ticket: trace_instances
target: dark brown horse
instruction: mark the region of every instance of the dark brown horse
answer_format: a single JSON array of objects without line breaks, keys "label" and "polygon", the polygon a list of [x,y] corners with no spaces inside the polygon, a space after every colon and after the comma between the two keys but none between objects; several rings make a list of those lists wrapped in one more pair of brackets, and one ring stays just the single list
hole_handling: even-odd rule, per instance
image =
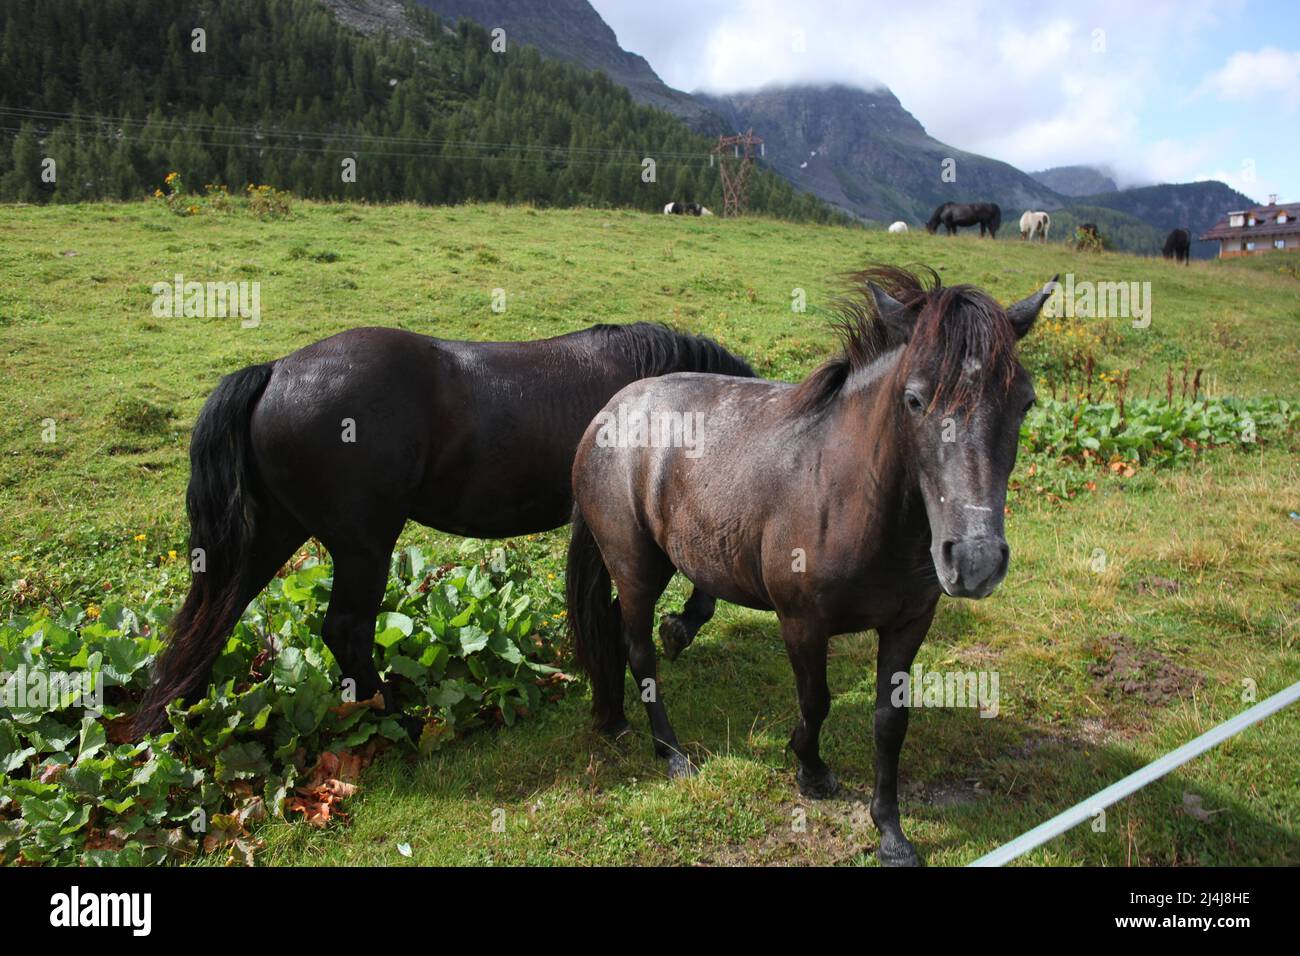
[{"label": "dark brown horse", "polygon": [[[624,385],[643,377],[686,370],[752,377],[749,365],[712,341],[639,322],[628,326],[603,325],[543,341],[476,343],[443,340],[389,328],[354,329],[313,344],[284,358],[227,375],[208,399],[194,426],[187,500],[196,573],[134,723],[140,734],[165,726],[165,707],[177,697],[191,699],[202,692],[225,639],[246,607],[308,536],[317,536],[333,557],[333,590],[321,635],[362,701],[382,689],[373,658],[375,616],[383,594],[392,549],[408,518],[445,532],[476,537],[503,537],[544,531],[567,524],[572,510],[570,474],[576,444],[593,415]],[[684,646],[713,614],[714,598],[696,590],[681,614],[665,618],[666,647]]]},{"label": "dark brown horse", "polygon": [[926,226],[927,232],[934,234],[941,225],[945,227],[948,235],[956,235],[958,227],[978,225],[980,229],[980,236],[987,234],[995,239],[1001,224],[1001,207],[995,203],[963,203],[945,202],[936,208]]},{"label": "dark brown horse", "polygon": [[983,292],[970,287],[941,288],[933,272],[929,286],[900,269],[873,269],[855,276],[856,297],[843,304],[844,352],[797,385],[686,373],[635,383],[615,395],[582,437],[573,466],[575,514],[569,553],[568,615],[579,657],[591,677],[596,726],[611,735],[625,731],[624,674],[629,664],[647,709],[655,748],[674,778],[693,771],[667,717],[650,632],[655,604],[675,570],[724,601],[776,612],[795,676],[802,719],[791,735],[802,793],[819,798],[834,794],[838,782],[819,754],[819,732],[831,705],[826,675],[828,641],[832,635],[875,628],[879,636],[875,719],[876,775],[871,811],[881,835],[879,858],[889,864],[916,863],[915,851],[900,829],[896,771],[909,713],[890,698],[898,675],[906,675],[932,620],[940,594],[982,599],[1001,582],[1009,565],[1003,512],[1008,478],[1015,461],[1020,424],[1034,397],[1030,378],[1015,356],[1015,341],[1029,331],[1052,285],[1003,310]]},{"label": "dark brown horse", "polygon": [[1167,259],[1173,258],[1176,262],[1189,263],[1191,240],[1189,230],[1182,228],[1176,228],[1167,235],[1162,251],[1163,257]]}]

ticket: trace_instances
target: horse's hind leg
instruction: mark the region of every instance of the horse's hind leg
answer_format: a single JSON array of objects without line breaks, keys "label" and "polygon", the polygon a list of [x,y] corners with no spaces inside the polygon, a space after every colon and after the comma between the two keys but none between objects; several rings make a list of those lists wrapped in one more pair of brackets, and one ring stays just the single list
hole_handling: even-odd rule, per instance
[{"label": "horse's hind leg", "polygon": [[377,692],[384,691],[385,711],[392,712],[396,706],[391,690],[382,686],[373,655],[375,620],[386,585],[392,546],[396,539],[395,534],[386,546],[331,549],[334,566],[333,589],[322,629],[322,637],[339,664],[344,681],[354,681],[355,701],[371,700]]},{"label": "horse's hind leg", "polygon": [[657,658],[652,636],[655,604],[674,572],[673,566],[659,550],[648,544],[634,562],[627,563],[611,574],[618,590],[623,637],[628,653],[628,661],[636,683],[637,691],[645,705],[651,728],[656,755],[669,759],[669,778],[688,776],[694,772],[689,760],[682,749],[668,718],[657,676]]},{"label": "horse's hind leg", "polygon": [[914,658],[929,628],[935,610],[933,606],[913,620],[896,627],[878,629],[879,638],[874,725],[876,752],[875,786],[870,808],[872,819],[880,833],[879,860],[885,866],[914,866],[920,864],[915,849],[902,832],[898,802],[898,762],[908,723],[908,706],[894,706],[893,697],[896,687],[895,675],[909,675]]},{"label": "horse's hind leg", "polygon": [[829,712],[831,700],[827,680],[827,656],[829,637],[824,629],[794,620],[782,620],[781,631],[795,676],[801,715],[800,721],[791,735],[790,745],[799,761],[797,780],[801,793],[811,798],[821,799],[833,796],[838,790],[838,780],[821,758],[819,750],[819,736],[822,725]]},{"label": "horse's hind leg", "polygon": [[683,650],[689,646],[702,626],[712,619],[716,606],[716,598],[695,587],[680,614],[668,614],[663,617],[659,633],[666,659],[673,662]]}]

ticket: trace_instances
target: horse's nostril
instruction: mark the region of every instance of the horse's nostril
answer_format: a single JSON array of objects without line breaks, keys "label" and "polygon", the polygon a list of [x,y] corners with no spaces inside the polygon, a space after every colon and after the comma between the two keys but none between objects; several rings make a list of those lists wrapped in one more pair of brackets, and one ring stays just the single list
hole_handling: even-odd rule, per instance
[{"label": "horse's nostril", "polygon": [[941,549],[941,553],[944,564],[950,567],[953,565],[954,557],[954,550],[956,542],[950,539],[943,542]]},{"label": "horse's nostril", "polygon": [[1009,547],[1004,541],[1000,546],[1001,557],[999,574],[1005,575],[1009,565]]}]

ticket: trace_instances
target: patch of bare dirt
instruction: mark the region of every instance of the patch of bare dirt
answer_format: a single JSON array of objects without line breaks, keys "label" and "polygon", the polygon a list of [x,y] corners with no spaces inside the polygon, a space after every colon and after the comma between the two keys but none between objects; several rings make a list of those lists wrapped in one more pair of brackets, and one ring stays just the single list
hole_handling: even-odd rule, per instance
[{"label": "patch of bare dirt", "polygon": [[719,848],[700,863],[706,866],[756,866],[805,865],[828,866],[848,863],[861,853],[873,851],[879,839],[869,816],[869,795],[845,787],[835,799],[812,801],[797,795],[791,802],[787,822],[752,840]]},{"label": "patch of bare dirt", "polygon": [[1089,673],[1094,677],[1096,687],[1113,699],[1134,697],[1149,704],[1164,705],[1171,701],[1190,694],[1204,684],[1204,675],[1174,663],[1153,649],[1135,645],[1124,634],[1112,633],[1098,641],[1098,661],[1089,667]]},{"label": "patch of bare dirt", "polygon": [[[699,864],[707,866],[839,865],[849,863],[859,855],[875,853],[879,838],[869,813],[871,793],[843,786],[834,799],[813,801],[794,794],[787,822],[750,841],[720,848]],[[971,804],[985,796],[986,792],[977,781],[965,780],[925,785],[903,782],[900,803],[904,806],[956,807]]]}]

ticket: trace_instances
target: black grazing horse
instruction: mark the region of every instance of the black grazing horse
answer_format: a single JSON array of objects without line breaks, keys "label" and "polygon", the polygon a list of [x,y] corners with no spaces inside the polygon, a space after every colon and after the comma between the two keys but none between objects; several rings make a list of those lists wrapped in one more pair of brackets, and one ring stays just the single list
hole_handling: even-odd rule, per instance
[{"label": "black grazing horse", "polygon": [[955,235],[958,227],[970,226],[978,224],[980,228],[980,235],[984,236],[987,231],[990,236],[995,238],[1001,223],[1001,207],[995,203],[961,203],[945,202],[936,208],[926,226],[927,231],[932,234],[936,232],[940,225],[946,227],[948,235]]},{"label": "black grazing horse", "polygon": [[712,215],[707,209],[697,202],[674,202],[667,203],[663,211],[666,214],[702,216],[707,214]]},{"label": "black grazing horse", "polygon": [[[444,532],[477,537],[503,537],[543,531],[565,525],[571,513],[570,474],[575,447],[589,421],[617,390],[638,378],[685,370],[752,377],[749,365],[707,338],[685,335],[657,325],[639,323],[625,326],[604,325],[542,341],[477,343],[443,340],[390,328],[362,328],[339,333],[276,361],[243,369],[224,378],[206,402],[193,428],[188,505],[191,549],[201,549],[206,568],[194,577],[133,726],[140,734],[163,727],[167,703],[202,693],[224,640],[246,607],[309,535],[320,539],[333,557],[333,588],[322,634],[346,678],[355,679],[357,700],[371,699],[381,687],[373,659],[374,619],[384,591],[391,551],[408,517]],[[665,644],[685,645],[713,613],[714,599],[696,590],[682,612],[665,619]]]},{"label": "black grazing horse", "polygon": [[1191,240],[1189,230],[1182,228],[1176,228],[1167,235],[1162,252],[1164,259],[1174,258],[1178,262],[1187,264],[1190,258],[1190,250]]},{"label": "black grazing horse", "polygon": [[[1009,551],[1004,535],[1004,502],[1022,420],[1034,397],[1030,377],[1015,356],[1015,344],[1031,327],[1052,285],[1005,309],[973,287],[942,288],[932,272],[930,286],[901,270],[880,267],[854,276],[858,297],[843,304],[844,351],[798,384],[682,373],[632,384],[614,396],[582,437],[573,466],[575,514],[571,535],[567,584],[568,617],[581,663],[591,676],[595,725],[611,735],[624,732],[624,673],[629,664],[648,714],[655,746],[674,778],[693,772],[667,717],[650,631],[655,604],[675,570],[724,601],[775,612],[794,672],[802,719],[791,736],[801,791],[814,798],[832,795],[838,782],[819,754],[819,731],[831,705],[826,672],[829,637],[874,628],[879,634],[875,720],[876,779],[871,811],[881,835],[879,858],[887,864],[916,863],[916,853],[900,829],[896,769],[908,721],[907,702],[892,695],[929,629],[940,594],[981,599],[1007,574]],[[691,448],[674,439],[673,420],[699,423]]]}]

